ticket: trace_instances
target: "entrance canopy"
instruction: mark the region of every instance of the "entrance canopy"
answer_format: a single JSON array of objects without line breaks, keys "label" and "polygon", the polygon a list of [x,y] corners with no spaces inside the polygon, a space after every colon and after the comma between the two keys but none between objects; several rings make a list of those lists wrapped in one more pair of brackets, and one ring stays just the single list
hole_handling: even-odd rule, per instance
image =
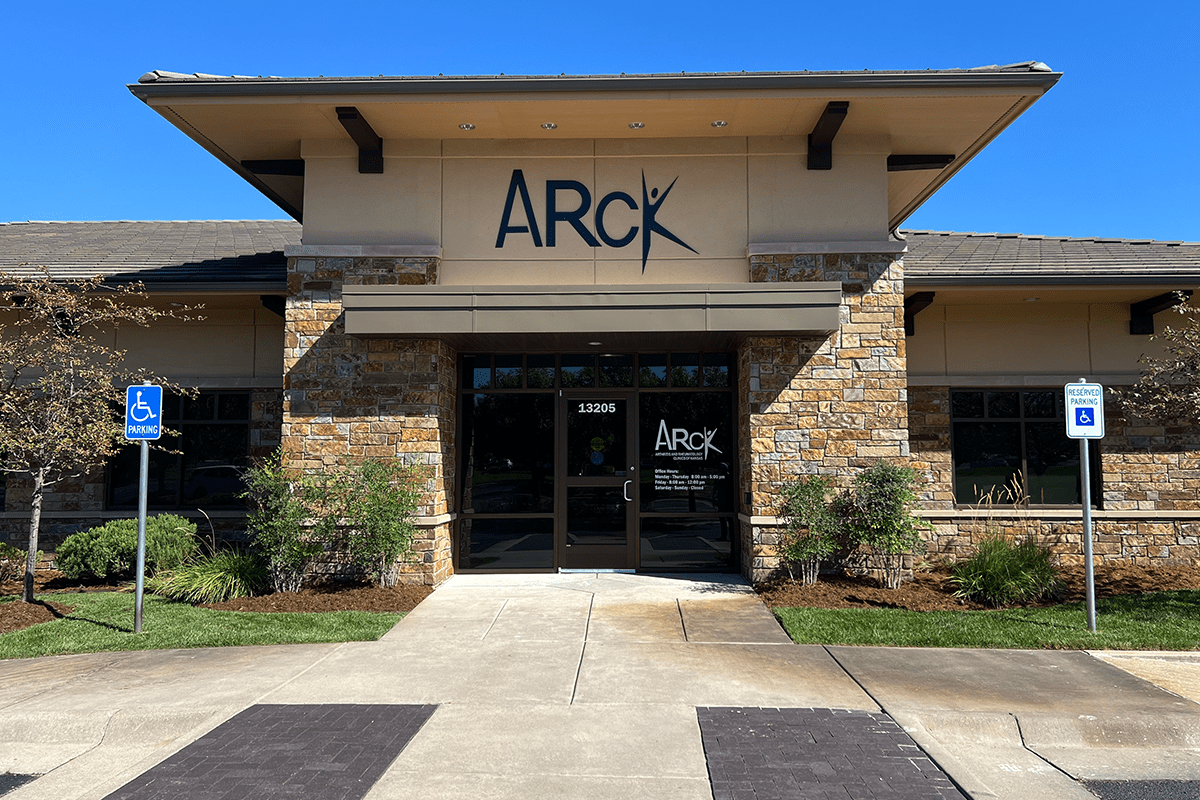
[{"label": "entrance canopy", "polygon": [[807,169],[831,170],[845,141],[869,142],[887,157],[887,221],[892,231],[959,169],[1056,83],[1060,76],[1039,62],[965,69],[910,71],[803,72],[604,76],[294,78],[222,76],[154,71],[143,75],[130,91],[299,220],[306,204],[303,141],[340,140],[358,147],[360,172],[383,172],[385,156],[406,150],[402,142],[436,142],[526,140],[540,141],[626,139],[798,139],[807,145]]},{"label": "entrance canopy", "polygon": [[766,284],[615,286],[351,286],[343,287],[346,331],[350,335],[399,337],[442,338],[458,349],[491,349],[502,346],[534,350],[589,345],[598,338],[606,349],[623,347],[627,341],[666,347],[666,338],[717,347],[730,347],[746,335],[827,335],[838,328],[842,286],[837,282],[807,282],[791,284]]}]

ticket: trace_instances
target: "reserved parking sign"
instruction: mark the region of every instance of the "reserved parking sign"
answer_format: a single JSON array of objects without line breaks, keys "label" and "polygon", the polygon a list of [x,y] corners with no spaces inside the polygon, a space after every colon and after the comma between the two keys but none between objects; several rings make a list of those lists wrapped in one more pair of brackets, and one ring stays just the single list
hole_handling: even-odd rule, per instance
[{"label": "reserved parking sign", "polygon": [[1079,382],[1065,385],[1066,435],[1073,439],[1099,439],[1105,436],[1103,397],[1103,386],[1095,383]]}]

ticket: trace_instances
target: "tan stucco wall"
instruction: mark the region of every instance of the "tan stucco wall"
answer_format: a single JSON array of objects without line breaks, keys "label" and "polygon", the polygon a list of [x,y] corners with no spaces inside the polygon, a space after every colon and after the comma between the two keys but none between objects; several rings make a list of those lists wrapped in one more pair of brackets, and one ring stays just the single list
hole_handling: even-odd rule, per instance
[{"label": "tan stucco wall", "polygon": [[1129,383],[1139,374],[1139,356],[1160,351],[1147,335],[1129,335],[1129,304],[1116,303],[1079,304],[1001,303],[986,305],[934,305],[917,314],[915,335],[908,337],[908,376],[913,383],[971,385],[981,380],[1002,379],[1032,385],[1087,377],[1101,381]]},{"label": "tan stucco wall", "polygon": [[[439,245],[442,249],[440,284],[610,284],[748,282],[747,244],[768,242],[879,241],[887,240],[887,142],[878,138],[839,137],[832,171],[811,171],[806,168],[802,138],[648,139],[642,140],[564,139],[555,142],[511,140],[386,141],[384,174],[358,174],[356,148],[344,141],[308,140],[301,150],[306,163],[304,244],[311,245]],[[594,216],[601,199],[613,191],[625,192],[639,207],[635,210],[620,200],[609,205],[603,219],[613,239],[642,224],[642,174],[648,192],[670,190],[655,219],[697,252],[654,234],[648,266],[642,271],[642,231],[625,247],[590,246],[566,222],[558,222],[555,247],[549,247],[546,225],[546,180],[576,180],[590,192],[590,207],[581,220],[591,233],[597,234]],[[531,233],[507,233],[503,248],[496,247],[513,171],[521,169],[544,246],[536,247]],[[580,196],[569,189],[557,194],[560,211],[578,208]],[[508,224],[527,224],[519,198]]]},{"label": "tan stucco wall", "polygon": [[[127,351],[125,364],[131,367],[145,368],[182,385],[203,388],[276,387],[282,386],[284,319],[263,307],[259,296],[181,296],[175,302],[204,306],[197,313],[203,320],[184,321],[169,319],[158,320],[152,327],[123,326],[116,331],[111,344]],[[170,302],[173,298],[155,298],[160,303]]]}]

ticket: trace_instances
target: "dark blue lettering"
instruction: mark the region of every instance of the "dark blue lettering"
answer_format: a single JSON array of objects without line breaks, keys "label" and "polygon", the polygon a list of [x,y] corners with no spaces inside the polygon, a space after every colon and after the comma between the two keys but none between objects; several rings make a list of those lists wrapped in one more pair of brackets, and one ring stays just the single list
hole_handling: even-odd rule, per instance
[{"label": "dark blue lettering", "polygon": [[[583,183],[572,180],[548,180],[546,184],[546,225],[547,229],[546,242],[548,247],[556,247],[556,226],[559,221],[566,221],[572,226],[589,247],[600,247],[600,243],[585,226],[582,221],[583,216],[591,207],[591,194]],[[580,197],[580,204],[574,211],[559,211],[557,207],[556,193],[560,190],[576,191]]]},{"label": "dark blue lettering", "polygon": [[631,226],[627,233],[619,238],[612,237],[607,231],[603,218],[608,206],[613,202],[620,201],[626,204],[629,209],[636,211],[638,207],[633,197],[626,193],[619,191],[615,191],[603,197],[597,206],[595,218],[596,230],[599,237],[605,245],[618,248],[623,247],[631,243],[636,236],[639,229],[639,226]]},{"label": "dark blue lettering", "polygon": [[[508,233],[531,233],[533,241],[535,247],[543,247],[541,236],[537,225],[522,169],[515,169],[512,174],[503,212],[495,248],[503,248]],[[519,192],[528,225],[515,226],[510,224],[510,218],[515,198]],[[550,228],[550,246],[554,246],[553,227]]]}]

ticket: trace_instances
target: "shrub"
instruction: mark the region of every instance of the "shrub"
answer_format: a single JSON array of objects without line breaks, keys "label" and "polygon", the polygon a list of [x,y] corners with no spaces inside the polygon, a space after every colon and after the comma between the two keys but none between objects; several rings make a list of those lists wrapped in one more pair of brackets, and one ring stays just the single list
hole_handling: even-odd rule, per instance
[{"label": "shrub", "polygon": [[854,491],[844,498],[847,523],[853,540],[871,548],[882,560],[885,587],[892,589],[898,588],[902,576],[903,556],[924,549],[924,541],[920,533],[929,527],[912,515],[912,508],[917,500],[918,472],[910,467],[881,461],[859,473],[854,480]]},{"label": "shrub", "polygon": [[310,476],[284,470],[282,449],[252,466],[246,476],[247,490],[243,495],[251,504],[247,526],[253,549],[264,560],[274,591],[297,591],[302,585],[307,568],[324,550],[323,543],[331,538],[336,516],[317,509],[316,525],[304,526],[310,515],[310,507],[323,505],[321,486]]},{"label": "shrub", "polygon": [[980,540],[973,557],[953,567],[951,581],[956,587],[955,596],[993,606],[1001,606],[1038,600],[1058,592],[1061,585],[1051,561],[1051,555],[1046,549],[1039,547],[1033,537],[1029,536],[1017,542],[993,532]]},{"label": "shrub", "polygon": [[[101,526],[71,534],[56,550],[56,565],[69,579],[91,578],[103,580],[133,577],[136,566],[137,540],[137,519],[121,519],[110,521]],[[196,525],[188,520],[173,514],[162,514],[146,519],[146,571],[150,574],[178,567],[197,552]]]},{"label": "shrub", "polygon": [[421,497],[417,474],[414,468],[393,460],[371,459],[358,464],[348,475],[348,484],[351,490],[346,496],[343,516],[351,528],[348,545],[351,562],[362,570],[379,586],[394,587],[399,578],[398,566],[401,559],[411,557],[413,540],[416,532],[413,518]]},{"label": "shrub", "polygon": [[27,558],[26,552],[12,545],[0,542],[0,583],[16,580],[22,575],[25,569]]},{"label": "shrub", "polygon": [[821,562],[838,549],[840,524],[836,511],[826,499],[833,485],[831,480],[823,476],[809,475],[792,480],[785,485],[781,493],[780,514],[786,522],[779,539],[779,554],[785,565],[793,582],[798,570],[801,584],[810,585],[816,582]]},{"label": "shrub", "polygon": [[196,604],[221,602],[236,597],[247,597],[259,592],[269,584],[269,575],[261,559],[256,554],[225,551],[198,559],[169,573],[162,573],[146,583],[149,591],[167,598]]}]

